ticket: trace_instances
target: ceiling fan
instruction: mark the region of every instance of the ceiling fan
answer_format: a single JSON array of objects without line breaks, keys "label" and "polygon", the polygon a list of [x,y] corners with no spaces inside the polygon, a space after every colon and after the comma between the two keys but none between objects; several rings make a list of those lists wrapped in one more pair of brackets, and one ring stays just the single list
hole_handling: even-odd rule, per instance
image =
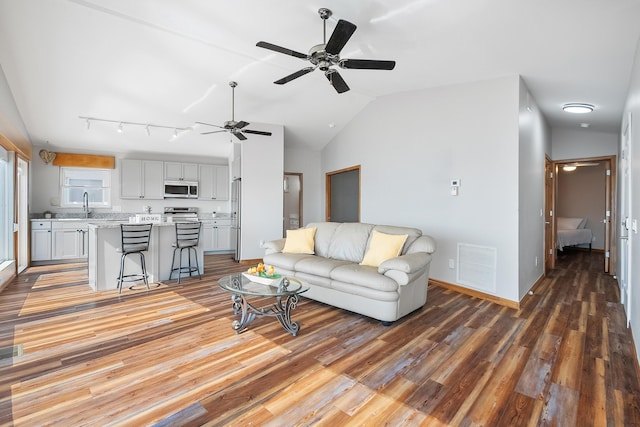
[{"label": "ceiling fan", "polygon": [[250,123],[243,121],[235,122],[234,113],[234,92],[238,82],[232,81],[228,83],[232,89],[232,109],[231,120],[224,122],[223,126],[216,125],[202,122],[195,122],[198,124],[216,127],[222,130],[203,132],[200,134],[210,134],[224,132],[228,132],[234,135],[240,140],[246,140],[247,138],[243,133],[270,136],[273,134],[271,132],[259,131],[244,128]]},{"label": "ceiling fan", "polygon": [[349,87],[334,66],[339,66],[340,68],[353,69],[392,70],[395,66],[395,61],[356,59],[341,59],[339,54],[357,28],[356,25],[345,20],[339,20],[330,38],[326,41],[326,21],[332,15],[332,11],[326,8],[320,8],[318,12],[323,22],[323,43],[313,46],[309,51],[308,55],[263,41],[258,42],[256,46],[310,61],[311,65],[274,82],[276,84],[284,84],[313,71],[318,68],[322,71],[338,93],[349,91]]}]

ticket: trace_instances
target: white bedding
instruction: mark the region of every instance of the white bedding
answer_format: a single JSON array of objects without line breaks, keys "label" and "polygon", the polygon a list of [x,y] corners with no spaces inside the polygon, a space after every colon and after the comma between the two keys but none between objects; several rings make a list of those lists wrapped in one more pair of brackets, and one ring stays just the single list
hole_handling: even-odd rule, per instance
[{"label": "white bedding", "polygon": [[557,234],[557,249],[562,251],[565,246],[571,246],[585,244],[591,245],[592,241],[592,233],[590,229],[558,229]]}]

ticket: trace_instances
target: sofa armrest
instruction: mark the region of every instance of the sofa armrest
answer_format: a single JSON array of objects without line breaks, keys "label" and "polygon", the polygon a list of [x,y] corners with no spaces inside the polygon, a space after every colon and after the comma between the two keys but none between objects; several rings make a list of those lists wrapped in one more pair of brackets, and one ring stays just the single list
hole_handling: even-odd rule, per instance
[{"label": "sofa armrest", "polygon": [[262,246],[265,250],[265,255],[282,252],[283,249],[285,244],[286,239],[282,238],[283,239],[278,239],[270,241],[265,242]]},{"label": "sofa armrest", "polygon": [[409,274],[414,273],[421,270],[430,263],[432,257],[429,253],[423,252],[418,252],[410,254],[403,255],[387,260],[381,263],[378,268],[378,272],[382,274],[390,270],[397,270]]},{"label": "sofa armrest", "polygon": [[419,252],[425,252],[428,254],[433,254],[436,250],[436,242],[434,238],[427,235],[423,235],[418,238],[411,244],[407,250],[406,254],[411,254]]}]

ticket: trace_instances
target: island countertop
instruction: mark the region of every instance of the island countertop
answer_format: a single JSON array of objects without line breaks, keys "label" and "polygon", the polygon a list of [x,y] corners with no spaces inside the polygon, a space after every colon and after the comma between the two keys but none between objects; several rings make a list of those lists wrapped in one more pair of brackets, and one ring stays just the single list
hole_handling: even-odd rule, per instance
[{"label": "island countertop", "polygon": [[[131,224],[127,221],[102,221],[98,222],[89,222],[89,249],[88,264],[89,284],[95,291],[113,290],[117,289],[117,279],[119,272],[121,254],[118,250],[121,244],[120,224]],[[175,240],[175,223],[171,222],[153,223],[149,245],[149,250],[144,253],[147,272],[150,283],[159,283],[169,280],[173,257],[173,244]],[[141,272],[140,260],[139,256],[126,256],[125,274]],[[203,238],[201,238],[196,249],[198,265],[200,273],[204,272]],[[175,272],[171,280],[178,280]],[[184,256],[186,262],[186,250]],[[127,291],[125,287],[123,293]]]}]

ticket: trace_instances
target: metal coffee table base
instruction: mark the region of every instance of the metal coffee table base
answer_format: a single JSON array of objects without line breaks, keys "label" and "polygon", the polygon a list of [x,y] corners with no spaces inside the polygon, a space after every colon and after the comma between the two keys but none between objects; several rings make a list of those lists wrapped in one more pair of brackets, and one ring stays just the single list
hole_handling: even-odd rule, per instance
[{"label": "metal coffee table base", "polygon": [[238,334],[244,331],[253,320],[258,316],[265,316],[276,317],[284,329],[296,337],[300,327],[298,322],[291,322],[291,312],[296,306],[299,299],[297,294],[276,297],[276,303],[268,307],[261,309],[252,305],[244,295],[240,294],[233,294],[232,298],[234,314],[241,314],[241,319],[232,321],[232,327]]}]

